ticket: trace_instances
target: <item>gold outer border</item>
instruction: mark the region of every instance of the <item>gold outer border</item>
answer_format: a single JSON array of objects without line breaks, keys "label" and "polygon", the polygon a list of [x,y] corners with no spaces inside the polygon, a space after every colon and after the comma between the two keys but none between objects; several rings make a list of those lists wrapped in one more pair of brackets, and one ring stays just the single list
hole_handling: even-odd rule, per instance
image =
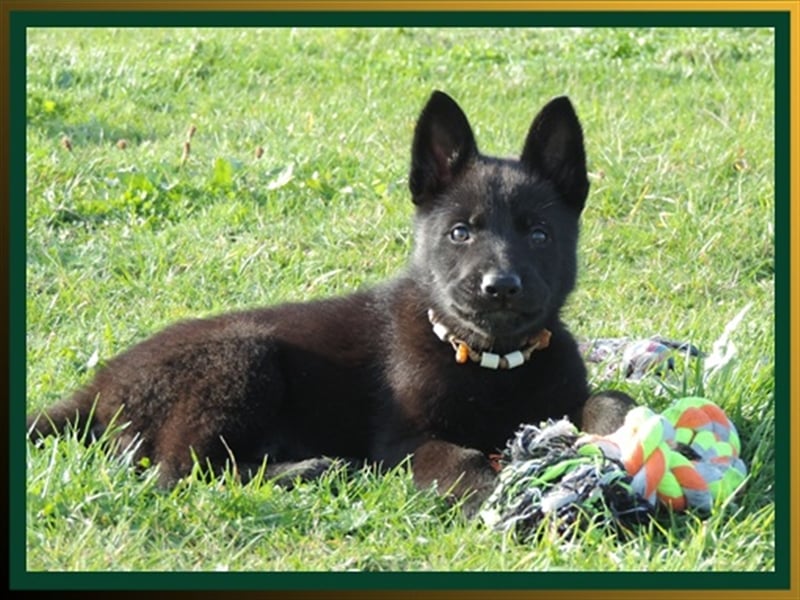
[{"label": "gold outer border", "polygon": [[[793,165],[800,154],[800,69],[800,0],[654,0],[548,0],[437,0],[293,0],[124,0],[111,2],[100,0],[5,0],[0,5],[0,40],[9,40],[9,13],[16,11],[263,11],[410,11],[418,12],[441,11],[557,11],[561,12],[601,10],[605,12],[630,11],[638,12],[653,11],[694,12],[769,11],[790,13],[790,149]],[[695,598],[737,600],[766,599],[795,600],[800,597],[800,526],[800,400],[800,280],[797,275],[800,261],[800,169],[790,167],[790,303],[790,433],[790,456],[796,460],[790,465],[790,525],[790,588],[786,590],[592,590],[399,591],[383,590],[379,596],[387,598],[449,598],[456,600],[469,600],[488,597],[515,600],[534,598],[592,598],[614,600],[624,598],[639,599],[645,594],[652,599]],[[11,145],[9,137],[9,96],[0,92],[0,178],[7,186]],[[4,260],[0,261],[0,285],[8,289],[8,197],[0,204],[0,252]],[[298,597],[375,598],[375,591],[338,591],[326,592],[258,592],[259,597]],[[0,44],[0,90],[9,90],[9,50],[7,41]],[[0,332],[8,340],[8,294],[5,294]],[[227,598],[234,596],[252,596],[251,592],[228,592],[218,594]],[[8,382],[8,356],[1,366]],[[162,592],[145,592],[150,596],[161,596]],[[7,353],[7,343],[0,352]]]},{"label": "gold outer border", "polygon": [[716,12],[739,11],[782,11],[797,10],[799,2],[794,0],[616,0],[342,0],[116,0],[6,0],[3,4],[4,10],[129,11],[256,11],[397,11],[420,12],[445,11],[488,11],[492,12],[513,11],[579,11],[600,10],[608,12],[621,11],[711,11]]}]

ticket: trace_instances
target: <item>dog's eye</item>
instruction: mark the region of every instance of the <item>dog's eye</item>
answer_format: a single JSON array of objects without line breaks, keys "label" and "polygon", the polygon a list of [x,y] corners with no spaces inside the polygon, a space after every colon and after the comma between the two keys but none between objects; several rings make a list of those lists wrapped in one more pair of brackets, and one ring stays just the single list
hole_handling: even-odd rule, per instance
[{"label": "dog's eye", "polygon": [[536,245],[540,245],[546,243],[549,239],[549,234],[544,228],[540,227],[534,227],[530,233],[530,238],[532,242]]},{"label": "dog's eye", "polygon": [[461,224],[452,228],[450,232],[450,239],[455,242],[460,243],[465,242],[470,239],[470,229],[465,225]]}]

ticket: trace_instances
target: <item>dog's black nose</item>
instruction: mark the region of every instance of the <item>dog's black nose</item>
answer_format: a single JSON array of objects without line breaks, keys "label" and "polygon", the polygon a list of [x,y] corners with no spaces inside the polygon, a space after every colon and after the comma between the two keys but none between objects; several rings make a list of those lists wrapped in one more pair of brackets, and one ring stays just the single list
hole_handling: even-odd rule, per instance
[{"label": "dog's black nose", "polygon": [[484,295],[494,299],[504,299],[518,294],[521,290],[522,285],[520,277],[514,273],[488,273],[483,276],[481,284],[481,289]]}]

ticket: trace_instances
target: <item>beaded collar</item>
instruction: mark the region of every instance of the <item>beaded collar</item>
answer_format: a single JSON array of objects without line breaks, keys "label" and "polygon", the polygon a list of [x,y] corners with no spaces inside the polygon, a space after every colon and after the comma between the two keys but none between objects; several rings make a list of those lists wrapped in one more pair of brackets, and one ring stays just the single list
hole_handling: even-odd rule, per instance
[{"label": "beaded collar", "polygon": [[470,348],[468,344],[454,335],[446,326],[436,319],[434,310],[428,309],[428,318],[435,334],[440,340],[450,343],[455,351],[455,359],[457,363],[463,364],[470,360],[485,368],[497,370],[501,369],[506,370],[516,368],[529,360],[534,352],[548,347],[552,333],[546,328],[526,340],[525,344],[521,349],[502,355],[486,351],[478,351]]}]

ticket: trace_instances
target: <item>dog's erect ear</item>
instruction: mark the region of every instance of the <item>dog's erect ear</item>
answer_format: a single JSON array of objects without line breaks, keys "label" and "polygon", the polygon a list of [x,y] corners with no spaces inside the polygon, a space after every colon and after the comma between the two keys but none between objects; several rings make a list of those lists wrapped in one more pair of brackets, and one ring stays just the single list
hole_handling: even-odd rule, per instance
[{"label": "dog's erect ear", "polygon": [[454,100],[443,92],[435,91],[430,97],[417,122],[412,148],[412,155],[409,185],[414,203],[418,205],[442,191],[451,184],[468,163],[477,155],[477,149],[472,131],[466,116]]},{"label": "dog's erect ear", "polygon": [[582,130],[573,107],[567,96],[556,98],[547,104],[534,119],[528,134],[521,157],[521,162],[532,171],[554,183],[569,205],[580,211],[584,205],[589,187]]}]

